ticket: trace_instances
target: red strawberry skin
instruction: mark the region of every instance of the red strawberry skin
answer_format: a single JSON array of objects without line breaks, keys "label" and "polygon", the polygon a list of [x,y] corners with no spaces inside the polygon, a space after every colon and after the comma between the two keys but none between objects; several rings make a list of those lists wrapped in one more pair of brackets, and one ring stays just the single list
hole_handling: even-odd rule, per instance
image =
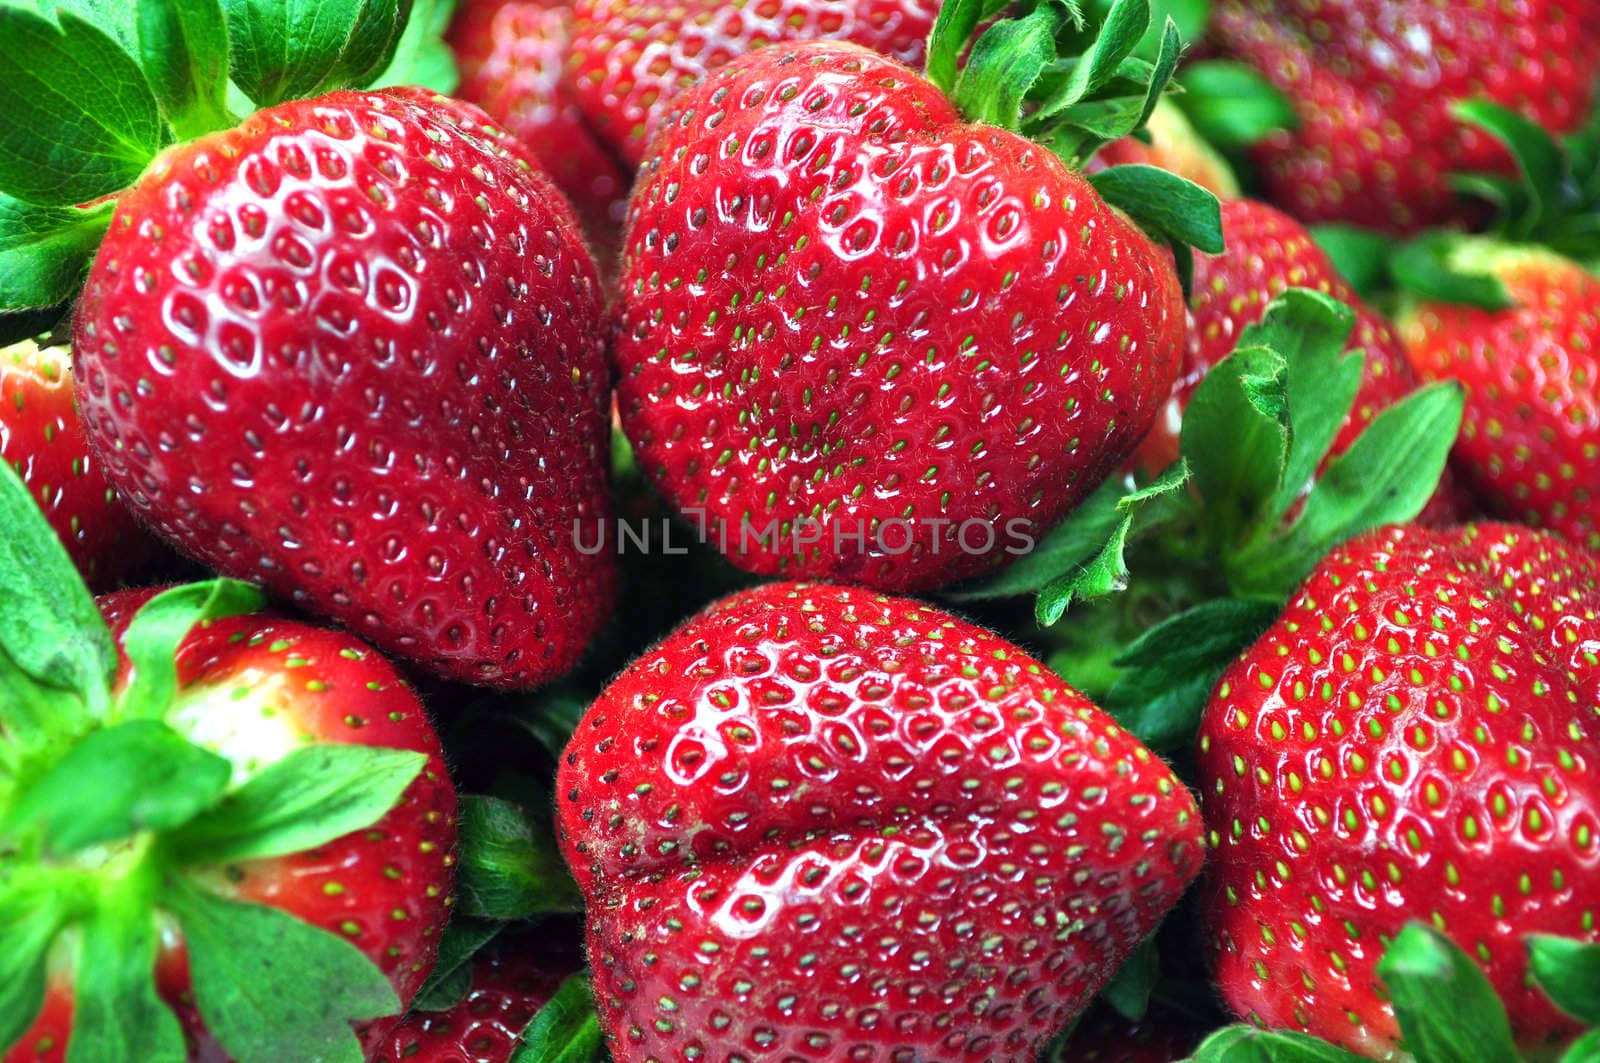
[{"label": "red strawberry skin", "polygon": [[0,459],[9,462],[19,473],[89,585],[104,588],[134,573],[151,555],[153,546],[107,483],[98,459],[93,456],[75,405],[70,356],[65,347],[24,340],[0,349]]},{"label": "red strawberry skin", "polygon": [[1294,104],[1299,126],[1273,135],[1254,152],[1270,198],[1304,220],[1348,222],[1400,233],[1466,216],[1447,179],[1453,171],[1516,173],[1510,156],[1497,140],[1454,119],[1449,109],[1456,101],[1483,97],[1517,110],[1556,134],[1581,126],[1593,103],[1600,42],[1591,0],[1520,0],[1514,3],[1439,3],[1434,0],[1222,0],[1213,7],[1212,37],[1225,53],[1252,64]]},{"label": "red strawberry skin", "polygon": [[[1263,202],[1238,198],[1223,204],[1222,215],[1226,251],[1218,255],[1196,254],[1183,367],[1166,406],[1137,452],[1134,460],[1146,473],[1156,473],[1177,459],[1183,411],[1198,384],[1210,369],[1233,351],[1243,330],[1259,322],[1271,300],[1290,287],[1311,288],[1351,306],[1357,318],[1346,349],[1362,351],[1365,369],[1355,404],[1330,449],[1330,455],[1342,454],[1368,426],[1375,415],[1411,393],[1420,384],[1392,324],[1355,294],[1301,223]],[[1469,504],[1449,477],[1431,501],[1423,519],[1429,523],[1449,523],[1465,515]]]},{"label": "red strawberry skin", "polygon": [[778,583],[717,602],[627,669],[589,710],[564,755],[558,781],[559,827],[564,853],[588,899],[588,947],[600,1013],[616,1063],[655,1059],[1024,1061],[1089,1000],[1195,876],[1201,856],[1194,800],[1163,763],[1044,667],[998,637],[921,603],[841,587]]},{"label": "red strawberry skin", "polygon": [[520,1043],[524,1030],[565,979],[580,967],[576,952],[543,928],[537,933],[529,932],[501,937],[472,959],[470,989],[464,999],[445,1011],[411,1013],[368,1057],[369,1063],[508,1063]]},{"label": "red strawberry skin", "polygon": [[632,167],[645,159],[647,139],[655,123],[666,113],[676,93],[738,57],[766,45],[817,40],[849,41],[920,68],[925,42],[939,8],[937,0],[764,0],[740,5],[721,0],[692,0],[670,4],[647,0],[579,0],[573,5],[574,25],[567,76],[589,121]]},{"label": "red strawberry skin", "polygon": [[[630,206],[614,352],[621,419],[643,470],[741,566],[758,574],[845,580],[897,592],[930,588],[995,567],[1020,538],[1041,534],[1110,473],[1146,431],[1177,370],[1184,329],[1181,291],[1167,256],[1054,156],[1009,131],[964,123],[937,89],[900,66],[854,45],[817,43],[747,54],[682,95],[641,173]],[[770,521],[781,534],[758,541]]]},{"label": "red strawberry skin", "polygon": [[1503,284],[1515,305],[1496,311],[1425,301],[1412,304],[1402,315],[1400,332],[1413,365],[1424,379],[1456,379],[1466,386],[1467,396],[1462,428],[1454,450],[1454,462],[1464,481],[1497,513],[1557,531],[1592,550],[1600,550],[1600,497],[1593,474],[1600,459],[1600,279],[1574,262],[1540,249],[1491,249],[1482,261]]},{"label": "red strawberry skin", "polygon": [[495,122],[523,142],[573,204],[591,237],[605,247],[615,245],[629,181],[627,173],[589,128],[563,73],[571,36],[571,11],[566,5],[522,0],[469,0],[456,10],[447,36],[462,76],[456,95],[482,108]]},{"label": "red strawberry skin", "polygon": [[465,105],[387,94],[341,92],[260,111],[237,128],[173,148],[124,196],[93,266],[75,320],[75,370],[88,429],[109,479],[151,526],[191,555],[229,574],[249,578],[444,676],[489,685],[530,686],[571,666],[605,613],[614,581],[610,558],[578,552],[573,527],[605,513],[606,393],[597,280],[569,209],[545,178],[459,117]]},{"label": "red strawberry skin", "polygon": [[1592,655],[1600,630],[1600,559],[1556,537],[1513,525],[1479,524],[1444,532],[1409,526],[1382,528],[1338,548],[1315,570],[1277,623],[1224,674],[1201,721],[1198,768],[1213,854],[1202,891],[1221,994],[1238,1014],[1262,1025],[1303,1030],[1380,1059],[1394,1049],[1398,1029],[1373,972],[1385,943],[1411,918],[1429,921],[1480,961],[1506,1005],[1519,1040],[1529,1049],[1574,1033],[1578,1027],[1527,984],[1523,935],[1541,931],[1596,941],[1593,913],[1600,904],[1600,673]]},{"label": "red strawberry skin", "polygon": [[[220,866],[203,878],[206,888],[221,895],[279,908],[353,943],[387,974],[403,1003],[408,1003],[431,971],[452,898],[456,835],[456,802],[438,738],[420,701],[397,671],[376,652],[344,633],[268,616],[254,615],[215,620],[189,634],[176,656],[180,690],[166,721],[192,740],[233,761],[237,772],[251,774],[307,742],[368,745],[421,752],[430,759],[396,806],[374,825],[300,854]],[[52,979],[47,1006],[32,1028],[4,1058],[4,1063],[64,1060],[72,1013],[70,971]],[[169,933],[158,966],[158,987],[182,1020],[195,1060],[223,1060],[194,1006],[180,936]],[[105,594],[97,602],[119,641],[135,611],[157,592],[154,588]],[[130,666],[124,657],[118,685],[126,683]],[[379,1020],[368,1025],[383,1030],[394,1020]]]}]

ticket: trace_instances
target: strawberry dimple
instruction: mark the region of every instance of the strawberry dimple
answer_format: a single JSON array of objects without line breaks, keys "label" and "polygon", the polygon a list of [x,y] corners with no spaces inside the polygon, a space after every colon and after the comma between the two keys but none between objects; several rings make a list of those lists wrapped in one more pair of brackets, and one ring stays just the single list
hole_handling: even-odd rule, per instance
[{"label": "strawberry dimple", "polygon": [[815,45],[792,53],[766,52],[744,58],[682,96],[656,141],[631,205],[615,356],[622,424],[659,486],[742,566],[762,574],[841,578],[895,590],[933,587],[978,572],[1017,552],[1093,487],[1142,433],[1176,369],[1183,324],[1177,280],[1150,242],[1056,159],[1011,132],[963,124],[937,90],[889,61],[848,45]]},{"label": "strawberry dimple", "polygon": [[1507,525],[1481,525],[1447,533],[1405,527],[1374,532],[1338,550],[1312,575],[1275,627],[1224,675],[1202,722],[1199,763],[1206,821],[1216,851],[1204,893],[1222,994],[1240,1015],[1313,1033],[1363,1052],[1386,1051],[1398,1036],[1393,1015],[1376,990],[1374,967],[1386,941],[1410,918],[1431,921],[1481,962],[1507,1005],[1519,1041],[1536,1046],[1577,1029],[1527,982],[1523,934],[1545,932],[1594,939],[1594,914],[1600,902],[1600,749],[1594,727],[1596,680],[1592,662],[1568,671],[1569,637],[1592,645],[1600,635],[1600,564],[1550,536]]},{"label": "strawberry dimple", "polygon": [[605,391],[596,278],[569,213],[545,179],[458,119],[458,110],[403,95],[341,93],[260,112],[235,130],[175,148],[123,200],[92,270],[78,314],[76,356],[87,422],[112,480],[161,533],[221,570],[260,581],[390,649],[455,678],[500,685],[533,683],[569,667],[601,619],[613,579],[608,558],[578,554],[571,527],[604,513]]},{"label": "strawberry dimple", "polygon": [[620,1060],[741,1056],[756,1059],[930,1058],[1020,1061],[1085,1003],[1199,867],[1193,804],[1169,770],[1082,698],[1018,650],[935,609],[839,588],[775,584],[720,602],[629,669],[586,715],[566,753],[559,782],[563,847],[589,899],[589,939],[600,1006]]}]

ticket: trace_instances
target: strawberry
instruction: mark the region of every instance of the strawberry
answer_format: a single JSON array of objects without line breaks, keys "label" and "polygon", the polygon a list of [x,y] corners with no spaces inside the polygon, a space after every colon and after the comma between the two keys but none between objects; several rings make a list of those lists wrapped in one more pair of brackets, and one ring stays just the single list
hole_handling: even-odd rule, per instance
[{"label": "strawberry", "polygon": [[645,159],[647,138],[678,92],[735,58],[767,45],[820,40],[850,41],[918,67],[939,5],[935,0],[764,0],[756,4],[736,4],[721,0],[693,0],[668,5],[650,0],[578,0],[573,6],[572,36],[568,62],[568,82],[590,124],[631,168]]},{"label": "strawberry", "polygon": [[1496,512],[1557,531],[1573,541],[1600,550],[1600,495],[1593,486],[1593,471],[1600,456],[1600,278],[1576,262],[1546,249],[1484,240],[1454,241],[1446,254],[1450,271],[1490,279],[1500,291],[1483,306],[1425,297],[1408,299],[1398,321],[1406,355],[1423,379],[1455,379],[1467,387],[1464,425],[1452,458],[1463,479]]},{"label": "strawberry", "polygon": [[[741,56],[677,98],[631,198],[613,354],[623,426],[648,477],[738,565],[758,574],[838,579],[896,591],[934,588],[1009,561],[1101,482],[1142,436],[1176,372],[1183,331],[1181,288],[1168,254],[1097,192],[1127,173],[1172,182],[1203,202],[1196,220],[1215,219],[1214,196],[1150,167],[1113,168],[1086,180],[1052,152],[1006,128],[967,121],[942,91],[895,62],[848,43],[812,43]],[[993,104],[990,82],[1006,74],[967,66],[956,101],[973,110]],[[1071,128],[1037,133],[1075,158]],[[958,41],[937,65],[953,76]],[[1019,21],[1007,20],[988,32],[1005,36]],[[1048,5],[1027,18],[1060,18]]]},{"label": "strawberry", "polygon": [[1564,1039],[1579,1028],[1529,982],[1524,936],[1539,931],[1595,942],[1594,912],[1600,903],[1600,754],[1600,672],[1592,652],[1600,639],[1600,559],[1554,536],[1511,525],[1481,524],[1450,531],[1391,525],[1338,547],[1314,570],[1277,622],[1225,672],[1204,713],[1197,760],[1205,819],[1214,851],[1202,892],[1218,984],[1232,1010],[1260,1025],[1309,1032],[1365,1054],[1388,1059],[1398,1037],[1394,1009],[1377,986],[1379,956],[1408,920],[1425,920],[1476,959],[1508,1010],[1516,1037],[1529,1050]]},{"label": "strawberry", "polygon": [[74,401],[69,352],[61,345],[24,339],[0,349],[0,459],[12,464],[30,488],[87,581],[96,586],[110,585],[137,571],[151,553],[151,544],[109,487],[90,449]]},{"label": "strawberry", "polygon": [[552,941],[548,933],[526,931],[502,936],[471,960],[471,981],[466,996],[445,1010],[412,1012],[368,1057],[369,1063],[508,1063],[519,1045],[524,1030],[578,963],[574,951],[563,947],[561,940]]},{"label": "strawberry", "polygon": [[[1360,300],[1302,225],[1266,203],[1238,198],[1222,205],[1225,252],[1197,257],[1190,303],[1184,365],[1165,408],[1134,457],[1144,471],[1153,475],[1177,459],[1182,415],[1199,382],[1215,364],[1231,353],[1245,329],[1259,321],[1270,301],[1291,287],[1311,288],[1353,307],[1356,319],[1346,349],[1360,351],[1364,357],[1362,383],[1357,398],[1321,464],[1346,451],[1377,413],[1414,391],[1418,381],[1390,322]],[[1429,523],[1446,523],[1459,518],[1467,506],[1452,481],[1445,481],[1422,519]]]},{"label": "strawberry", "polygon": [[771,583],[715,603],[626,669],[586,713],[562,759],[557,788],[562,849],[588,902],[588,944],[598,1009],[616,1063],[661,1059],[954,1059],[1022,1061],[1084,1006],[1195,876],[1200,857],[1193,799],[1164,764],[1015,645],[932,607],[839,586]]},{"label": "strawberry", "polygon": [[75,364],[86,421],[111,480],[149,523],[185,551],[226,572],[252,577],[445,676],[494,685],[530,685],[570,667],[603,616],[613,578],[607,559],[577,552],[572,526],[604,514],[605,393],[595,272],[566,206],[546,181],[457,117],[462,105],[432,105],[416,95],[339,93],[259,111],[235,128],[173,148],[121,198],[75,315]]},{"label": "strawberry", "polygon": [[1221,0],[1215,5],[1211,34],[1222,52],[1252,65],[1289,99],[1299,120],[1296,128],[1274,132],[1254,149],[1269,196],[1301,219],[1344,221],[1392,232],[1409,232],[1428,225],[1472,216],[1451,189],[1452,172],[1513,173],[1512,158],[1498,142],[1460,120],[1452,108],[1461,101],[1482,96],[1515,109],[1554,132],[1570,131],[1583,123],[1595,100],[1594,70],[1600,66],[1600,39],[1589,0],[1527,0],[1521,3],[1443,4],[1430,0]]},{"label": "strawberry", "polygon": [[455,11],[448,37],[462,76],[456,95],[482,108],[499,125],[521,140],[572,202],[592,239],[605,248],[615,244],[629,176],[590,130],[563,73],[571,36],[571,13],[567,6],[535,0],[470,0]]},{"label": "strawberry", "polygon": [[451,898],[455,801],[437,737],[420,702],[391,664],[350,635],[268,615],[245,615],[262,601],[254,588],[224,580],[168,590],[125,591],[92,600],[21,484],[7,469],[0,469],[0,510],[11,533],[2,560],[7,624],[0,637],[0,859],[0,1036],[5,1061],[132,1059],[170,1063],[186,1058],[254,1060],[345,1058],[358,1050],[349,1022],[364,1019],[373,1030],[388,1026],[429,974]]}]

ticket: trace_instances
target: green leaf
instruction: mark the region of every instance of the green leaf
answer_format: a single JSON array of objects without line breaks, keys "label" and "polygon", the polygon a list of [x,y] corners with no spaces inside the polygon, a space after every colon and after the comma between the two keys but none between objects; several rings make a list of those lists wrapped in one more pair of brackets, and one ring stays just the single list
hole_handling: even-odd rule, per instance
[{"label": "green leaf", "polygon": [[[1198,41],[1204,33],[1210,17],[1210,0],[1152,0],[1149,28],[1133,50],[1135,55],[1154,59],[1161,49],[1164,23],[1173,22],[1182,43]],[[1110,0],[1092,0],[1086,6],[1093,16],[1103,19],[1110,8]]]},{"label": "green leaf", "polygon": [[[12,691],[12,697],[0,702],[0,721],[15,737],[20,729],[70,732],[86,721],[104,714],[109,705],[109,683],[116,665],[116,650],[99,610],[62,544],[38,508],[31,493],[8,462],[0,461],[0,691]],[[30,685],[77,696],[75,709],[66,702],[48,719],[28,718],[20,693]]]},{"label": "green leaf", "polygon": [[194,626],[216,619],[255,612],[265,604],[265,595],[254,585],[227,578],[220,578],[170,589],[154,596],[139,609],[123,634],[122,645],[133,671],[117,700],[116,715],[123,719],[163,719],[178,689],[176,653]]},{"label": "green leaf", "polygon": [[221,864],[274,857],[309,850],[377,822],[395,806],[426,764],[426,755],[415,751],[356,745],[316,744],[291,751],[282,759],[258,772],[207,812],[191,821],[167,840],[177,862]]},{"label": "green leaf", "polygon": [[1529,962],[1530,972],[1541,990],[1564,1012],[1591,1026],[1600,1026],[1600,944],[1542,934],[1528,936]]},{"label": "green leaf", "polygon": [[1458,947],[1424,923],[1411,922],[1389,944],[1377,966],[1377,972],[1387,988],[1405,1046],[1414,1056],[1432,1063],[1520,1063],[1505,1009],[1481,969]]},{"label": "green leaf", "polygon": [[453,52],[443,38],[456,5],[452,0],[414,0],[410,17],[390,62],[372,83],[373,88],[400,85],[420,86],[444,94],[454,93],[459,86],[459,75]]},{"label": "green leaf", "polygon": [[468,795],[461,799],[459,813],[460,857],[457,869],[457,888],[461,911],[473,917],[508,920],[526,918],[536,914],[581,912],[582,900],[548,832],[538,832],[514,803],[487,796]]},{"label": "green leaf", "polygon": [[1392,235],[1352,225],[1329,223],[1310,227],[1313,239],[1332,261],[1336,270],[1361,297],[1370,300],[1380,293],[1388,282],[1388,258],[1394,242]]},{"label": "green leaf", "polygon": [[1558,1063],[1597,1063],[1600,1059],[1600,1029],[1591,1029],[1571,1043],[1559,1058]]},{"label": "green leaf", "polygon": [[1093,38],[1074,60],[1069,77],[1038,106],[1040,114],[1046,116],[1058,115],[1104,86],[1117,71],[1125,58],[1129,57],[1150,25],[1150,0],[1112,0],[1103,20],[1098,24]]},{"label": "green leaf", "polygon": [[995,16],[1007,6],[1007,0],[948,0],[940,5],[928,41],[924,76],[948,96],[952,96],[959,76],[959,61],[966,52],[977,27]]},{"label": "green leaf", "polygon": [[1287,361],[1281,354],[1265,346],[1241,346],[1211,369],[1197,386],[1186,409],[1180,433],[1180,450],[1188,461],[1209,515],[1228,541],[1269,507],[1282,482],[1289,456]]},{"label": "green leaf", "polygon": [[110,897],[83,921],[77,959],[73,972],[74,1000],[71,1035],[66,1052],[66,1063],[183,1063],[188,1054],[179,1022],[157,994],[154,974],[160,936],[154,912],[146,899]]},{"label": "green leaf", "polygon": [[188,821],[219,799],[232,773],[229,761],[187,741],[163,722],[140,720],[92,731],[17,795],[0,828],[9,837],[40,835],[51,853],[69,854],[94,845],[126,838],[141,831],[165,831]]},{"label": "green leaf", "polygon": [[[137,0],[38,0],[33,6],[42,13],[58,21],[61,13],[70,12],[98,29],[121,46],[131,55],[137,52],[136,38]],[[18,6],[30,6],[26,0],[2,0]]]},{"label": "green leaf", "polygon": [[534,1018],[523,1034],[521,1042],[508,1063],[593,1063],[599,1056],[603,1043],[603,1036],[594,1007],[587,976],[580,974],[569,977]]},{"label": "green leaf", "polygon": [[228,23],[231,68],[234,81],[254,103],[263,107],[289,99],[313,94],[337,70],[347,46],[367,7],[363,0],[224,0]]},{"label": "green leaf", "polygon": [[346,47],[337,66],[324,85],[323,89],[366,86],[390,64],[397,50],[403,31],[407,28],[406,7],[398,0],[364,0],[359,17],[349,36]]},{"label": "green leaf", "polygon": [[223,1048],[239,1063],[282,1063],[286,1060],[316,1060],[320,1063],[360,1063],[364,1056],[350,1022],[398,1013],[402,1004],[384,974],[354,945],[277,909],[224,899],[203,891],[180,876],[172,876],[167,883],[163,904],[179,921],[188,952],[196,1002],[203,1020]]},{"label": "green leaf", "polygon": [[1351,447],[1328,467],[1307,497],[1300,516],[1286,534],[1261,537],[1227,560],[1228,577],[1237,595],[1279,600],[1288,596],[1317,562],[1334,547],[1361,532],[1390,523],[1402,523],[1416,518],[1434,492],[1460,425],[1464,392],[1456,382],[1442,382],[1422,388],[1377,415]]},{"label": "green leaf", "polygon": [[994,125],[1014,130],[1020,127],[1023,101],[1046,67],[1055,58],[1055,36],[1065,16],[1060,6],[1050,0],[1046,0],[1022,18],[1000,20],[978,39],[959,77],[952,99],[969,121]]},{"label": "green leaf", "polygon": [[557,688],[542,691],[531,700],[527,707],[517,712],[515,718],[553,757],[558,757],[566,747],[582,718],[594,700],[592,695]]},{"label": "green leaf", "polygon": [[1126,164],[1111,167],[1091,175],[1089,179],[1101,196],[1110,204],[1122,210],[1155,238],[1194,248],[1212,254],[1222,253],[1224,246],[1219,200],[1208,189],[1168,171],[1144,164]]},{"label": "green leaf", "polygon": [[62,899],[53,889],[28,886],[0,870],[0,1052],[12,1045],[31,1025],[43,1005],[45,993],[48,955],[64,917],[60,907]]},{"label": "green leaf", "polygon": [[1134,522],[1149,504],[1175,496],[1184,490],[1189,480],[1189,468],[1181,460],[1150,484],[1126,495],[1116,504],[1121,517],[1101,547],[1079,567],[1055,577],[1041,590],[1035,604],[1036,619],[1043,626],[1050,626],[1059,620],[1073,600],[1091,599],[1119,592],[1127,586],[1128,570],[1124,554],[1128,538]]},{"label": "green leaf", "polygon": [[0,194],[0,310],[9,311],[56,306],[76,293],[110,220],[114,207],[108,203],[86,210],[70,207],[37,206]]},{"label": "green leaf", "polygon": [[1462,122],[1479,126],[1505,145],[1515,160],[1523,176],[1527,202],[1516,217],[1505,219],[1510,235],[1527,236],[1533,234],[1549,213],[1558,207],[1566,168],[1560,147],[1543,127],[1513,110],[1487,99],[1456,100],[1450,108],[1453,115]]},{"label": "green leaf", "polygon": [[1223,1028],[1210,1035],[1190,1057],[1191,1063],[1367,1063],[1366,1057],[1351,1053],[1319,1039],[1302,1034],[1285,1031],[1267,1031],[1245,1025],[1236,1025]]},{"label": "green leaf", "polygon": [[1118,503],[1127,491],[1123,477],[1113,475],[1036,544],[1033,549],[993,575],[980,581],[965,583],[940,593],[955,601],[985,600],[1023,595],[1036,592],[1065,571],[1083,564],[1100,549],[1123,518]]},{"label": "green leaf", "polygon": [[1099,998],[1131,1022],[1138,1022],[1143,1019],[1148,1008],[1151,993],[1159,976],[1159,957],[1153,933],[1142,941],[1122,964],[1112,978],[1101,991]]},{"label": "green leaf", "polygon": [[413,1011],[444,1011],[461,1001],[470,989],[472,979],[471,960],[502,930],[503,922],[463,917],[458,913],[453,916],[441,937],[438,956],[433,970],[419,991],[412,1005]]},{"label": "green leaf", "polygon": [[1207,60],[1186,65],[1181,78],[1183,90],[1174,99],[1205,141],[1225,150],[1239,150],[1257,143],[1276,130],[1295,128],[1298,116],[1289,100],[1258,72],[1245,64],[1226,60]]},{"label": "green leaf", "polygon": [[1502,282],[1492,274],[1458,269],[1453,265],[1451,253],[1457,242],[1453,235],[1445,232],[1425,235],[1400,246],[1390,259],[1390,270],[1396,282],[1403,288],[1417,295],[1443,302],[1473,306],[1488,310],[1507,309],[1514,305]]},{"label": "green leaf", "polygon": [[105,33],[71,13],[61,12],[59,26],[40,15],[18,7],[0,6],[0,110],[7,118],[0,130],[0,192],[30,203],[47,206],[70,206],[90,201],[131,185],[170,138],[154,97],[133,58]]},{"label": "green leaf", "polygon": [[149,83],[162,110],[180,137],[191,138],[233,124],[225,103],[229,49],[226,18],[219,0],[140,0],[137,5],[139,57]]}]

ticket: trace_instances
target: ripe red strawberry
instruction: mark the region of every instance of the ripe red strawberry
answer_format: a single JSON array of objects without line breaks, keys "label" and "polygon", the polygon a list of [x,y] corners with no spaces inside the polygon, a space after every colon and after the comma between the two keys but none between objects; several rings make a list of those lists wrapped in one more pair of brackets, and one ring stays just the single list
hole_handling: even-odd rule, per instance
[{"label": "ripe red strawberry", "polygon": [[762,0],[753,4],[736,4],[721,0],[691,0],[667,5],[651,0],[578,0],[573,6],[573,31],[568,70],[569,83],[589,121],[631,167],[643,161],[651,128],[667,111],[677,93],[733,59],[766,45],[816,40],[850,41],[917,67],[940,4],[932,0]]},{"label": "ripe red strawberry", "polygon": [[588,901],[588,937],[597,1006],[616,1063],[661,1059],[944,1059],[1022,1061],[1084,1006],[1199,870],[1198,827],[1192,798],[1164,764],[1054,675],[1005,640],[920,603],[838,586],[767,583],[714,604],[629,667],[586,713],[564,755],[558,781],[559,826],[564,852]]},{"label": "ripe red strawberry", "polygon": [[457,8],[448,35],[462,77],[456,96],[479,106],[497,123],[524,143],[572,202],[592,239],[608,249],[615,244],[629,180],[622,167],[590,130],[563,75],[571,34],[571,10],[564,5],[533,0],[470,0]]},{"label": "ripe red strawberry", "polygon": [[929,589],[993,567],[1017,553],[1099,484],[1144,434],[1177,369],[1183,331],[1182,294],[1168,255],[1051,152],[1007,129],[966,122],[940,91],[896,63],[852,44],[814,43],[744,55],[677,98],[631,198],[614,352],[621,417],[642,469],[742,567],[761,574],[841,579],[891,590]]},{"label": "ripe red strawberry", "polygon": [[1222,0],[1213,8],[1212,37],[1225,53],[1250,63],[1288,98],[1300,119],[1297,128],[1276,132],[1254,150],[1270,197],[1302,219],[1344,221],[1402,233],[1465,216],[1448,180],[1454,171],[1513,173],[1512,159],[1499,142],[1451,115],[1453,103],[1482,96],[1516,109],[1555,133],[1573,130],[1585,120],[1594,101],[1594,70],[1600,66],[1600,39],[1589,0],[1526,0],[1520,3],[1444,4],[1429,0]]},{"label": "ripe red strawberry", "polygon": [[471,960],[471,986],[464,998],[444,1011],[411,1013],[368,1056],[369,1063],[508,1063],[519,1044],[524,1030],[578,963],[575,952],[547,930],[503,935]]},{"label": "ripe red strawberry", "polygon": [[610,559],[577,551],[573,525],[603,516],[607,433],[598,282],[569,210],[548,181],[461,116],[465,105],[431,102],[418,93],[337,93],[259,111],[237,127],[172,148],[122,197],[77,309],[74,352],[86,421],[109,478],[147,522],[186,551],[227,573],[249,577],[445,676],[494,686],[531,685],[569,668],[605,615],[613,581]]},{"label": "ripe red strawberry", "polygon": [[86,580],[95,586],[108,586],[133,573],[150,557],[152,545],[108,486],[97,459],[92,456],[74,401],[69,352],[63,346],[23,340],[0,349],[0,459],[10,463],[29,487]]},{"label": "ripe red strawberry", "polygon": [[[1260,320],[1270,301],[1289,287],[1312,288],[1353,307],[1357,318],[1346,349],[1361,349],[1364,359],[1362,384],[1355,404],[1329,450],[1329,460],[1347,450],[1376,414],[1412,392],[1419,383],[1390,322],[1360,300],[1300,223],[1265,203],[1238,198],[1222,204],[1225,251],[1220,255],[1197,255],[1183,368],[1164,409],[1134,457],[1146,473],[1156,473],[1177,459],[1183,411],[1200,380],[1218,362],[1232,352],[1242,331]],[[1421,519],[1427,523],[1449,523],[1465,513],[1467,504],[1451,480],[1445,480]]]},{"label": "ripe red strawberry", "polygon": [[1395,1048],[1396,1023],[1373,970],[1386,944],[1409,919],[1426,920],[1479,960],[1507,1007],[1519,1042],[1530,1048],[1563,1038],[1579,1028],[1527,981],[1524,935],[1539,931],[1596,941],[1594,914],[1600,902],[1600,672],[1593,653],[1600,637],[1600,559],[1554,536],[1511,525],[1483,524],[1447,532],[1402,525],[1380,529],[1337,548],[1308,579],[1277,623],[1224,674],[1202,719],[1198,765],[1205,818],[1214,851],[1202,893],[1221,994],[1238,1014],[1262,1025],[1306,1031],[1380,1059]]},{"label": "ripe red strawberry", "polygon": [[1600,458],[1600,278],[1575,262],[1546,250],[1473,241],[1459,244],[1451,255],[1457,268],[1498,279],[1511,304],[1494,310],[1425,299],[1410,301],[1399,320],[1406,353],[1423,379],[1457,379],[1468,389],[1463,424],[1453,455],[1458,472],[1492,509],[1513,518],[1558,531],[1574,542],[1600,550],[1600,493],[1594,485],[1594,470]]}]

